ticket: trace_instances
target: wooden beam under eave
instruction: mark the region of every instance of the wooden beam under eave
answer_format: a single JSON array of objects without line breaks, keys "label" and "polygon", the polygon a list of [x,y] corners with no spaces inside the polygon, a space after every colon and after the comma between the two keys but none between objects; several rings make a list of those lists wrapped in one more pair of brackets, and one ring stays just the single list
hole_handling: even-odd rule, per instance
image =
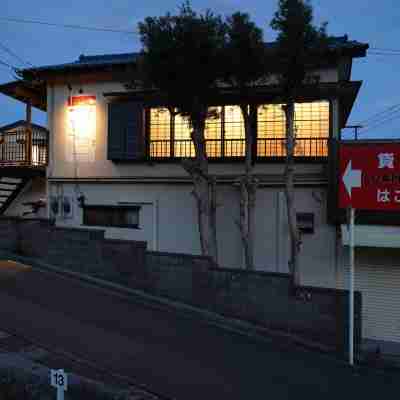
[{"label": "wooden beam under eave", "polygon": [[14,93],[14,97],[20,101],[21,101],[27,104],[28,102],[33,106],[40,109],[40,110],[45,111],[47,110],[47,105],[46,96],[44,96],[37,92],[36,91],[21,87],[16,87]]}]

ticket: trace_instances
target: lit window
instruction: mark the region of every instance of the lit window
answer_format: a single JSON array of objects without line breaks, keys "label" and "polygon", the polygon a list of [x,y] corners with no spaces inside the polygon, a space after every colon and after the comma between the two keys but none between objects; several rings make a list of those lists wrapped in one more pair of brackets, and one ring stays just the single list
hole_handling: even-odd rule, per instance
[{"label": "lit window", "polygon": [[213,158],[217,158],[221,157],[222,153],[222,113],[223,107],[214,107],[209,109],[209,116],[206,121],[205,133],[206,145],[206,152],[208,157]]},{"label": "lit window", "polygon": [[195,153],[195,149],[193,143],[191,139],[191,128],[188,119],[178,114],[174,118],[174,139],[173,143],[174,147],[174,157],[194,157]]},{"label": "lit window", "polygon": [[[295,119],[296,141],[295,156],[305,157],[316,156],[327,156],[328,152],[327,143],[329,136],[329,101],[315,101],[317,102],[299,103],[295,103]],[[281,157],[286,155],[286,136],[285,115],[281,104],[261,105],[258,109],[257,121],[258,137],[257,153],[259,157]]]},{"label": "lit window", "polygon": [[225,150],[224,155],[228,157],[243,157],[245,154],[245,135],[243,118],[241,110],[239,106],[235,106],[225,106],[225,133],[224,137],[225,145]]},{"label": "lit window", "polygon": [[154,158],[163,157],[170,157],[170,136],[171,130],[170,113],[168,109],[164,108],[151,108],[150,111],[151,131],[150,132],[150,156]]}]

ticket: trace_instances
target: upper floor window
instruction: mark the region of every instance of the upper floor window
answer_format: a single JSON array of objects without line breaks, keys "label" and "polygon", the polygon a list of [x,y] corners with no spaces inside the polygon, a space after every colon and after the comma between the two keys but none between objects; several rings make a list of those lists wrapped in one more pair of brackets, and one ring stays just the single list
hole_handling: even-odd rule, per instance
[{"label": "upper floor window", "polygon": [[[315,101],[317,102],[299,103],[295,103],[295,123],[296,139],[295,156],[304,157],[320,157],[327,156],[328,152],[327,140],[329,137],[329,101]],[[257,114],[257,155],[260,157],[281,157],[286,155],[285,141],[286,129],[286,118],[281,104],[270,104],[259,106]]]},{"label": "upper floor window", "polygon": [[[170,158],[193,157],[195,152],[191,137],[191,129],[188,119],[178,115],[173,115],[165,108],[151,108],[150,113],[149,130],[150,158]],[[211,108],[209,117],[206,122],[205,135],[207,156],[211,158],[232,157],[245,157],[245,136],[243,119],[240,107],[234,104]],[[301,157],[323,157],[328,155],[327,140],[329,136],[329,101],[318,101],[306,103],[295,103],[295,116],[296,142],[295,155]],[[268,104],[258,106],[257,117],[257,157],[282,157],[286,155],[285,144],[285,117],[281,104]]]}]

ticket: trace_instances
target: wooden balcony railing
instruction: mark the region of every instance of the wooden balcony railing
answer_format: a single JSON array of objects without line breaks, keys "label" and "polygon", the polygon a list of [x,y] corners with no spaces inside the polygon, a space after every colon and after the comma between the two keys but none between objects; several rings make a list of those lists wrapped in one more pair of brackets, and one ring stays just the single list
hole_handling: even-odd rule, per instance
[{"label": "wooden balcony railing", "polygon": [[[190,139],[183,140],[150,140],[150,159],[156,159],[181,158],[193,157],[195,153],[193,143]],[[206,148],[207,154],[209,159],[227,158],[231,159],[240,158],[245,156],[245,139],[227,139],[223,140],[213,139],[206,139]],[[316,159],[323,159],[328,157],[328,138],[296,138],[295,157],[299,158]],[[260,159],[282,158],[286,156],[286,138],[259,138],[257,141],[257,157]]]},{"label": "wooden balcony railing", "polygon": [[17,128],[17,129],[0,133],[0,166],[14,166],[37,167],[46,166],[48,162],[48,132],[32,128],[32,130],[28,130],[27,128]]}]

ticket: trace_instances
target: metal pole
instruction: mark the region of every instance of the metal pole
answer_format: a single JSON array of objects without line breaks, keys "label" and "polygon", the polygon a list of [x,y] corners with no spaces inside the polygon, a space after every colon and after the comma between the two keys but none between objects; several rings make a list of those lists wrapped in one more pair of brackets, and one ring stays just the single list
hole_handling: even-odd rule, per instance
[{"label": "metal pole", "polygon": [[64,389],[62,387],[58,387],[57,390],[57,400],[64,400]]},{"label": "metal pole", "polygon": [[349,236],[350,258],[350,263],[349,286],[349,362],[352,367],[354,364],[354,228],[355,212],[354,208],[350,208],[350,229]]}]

